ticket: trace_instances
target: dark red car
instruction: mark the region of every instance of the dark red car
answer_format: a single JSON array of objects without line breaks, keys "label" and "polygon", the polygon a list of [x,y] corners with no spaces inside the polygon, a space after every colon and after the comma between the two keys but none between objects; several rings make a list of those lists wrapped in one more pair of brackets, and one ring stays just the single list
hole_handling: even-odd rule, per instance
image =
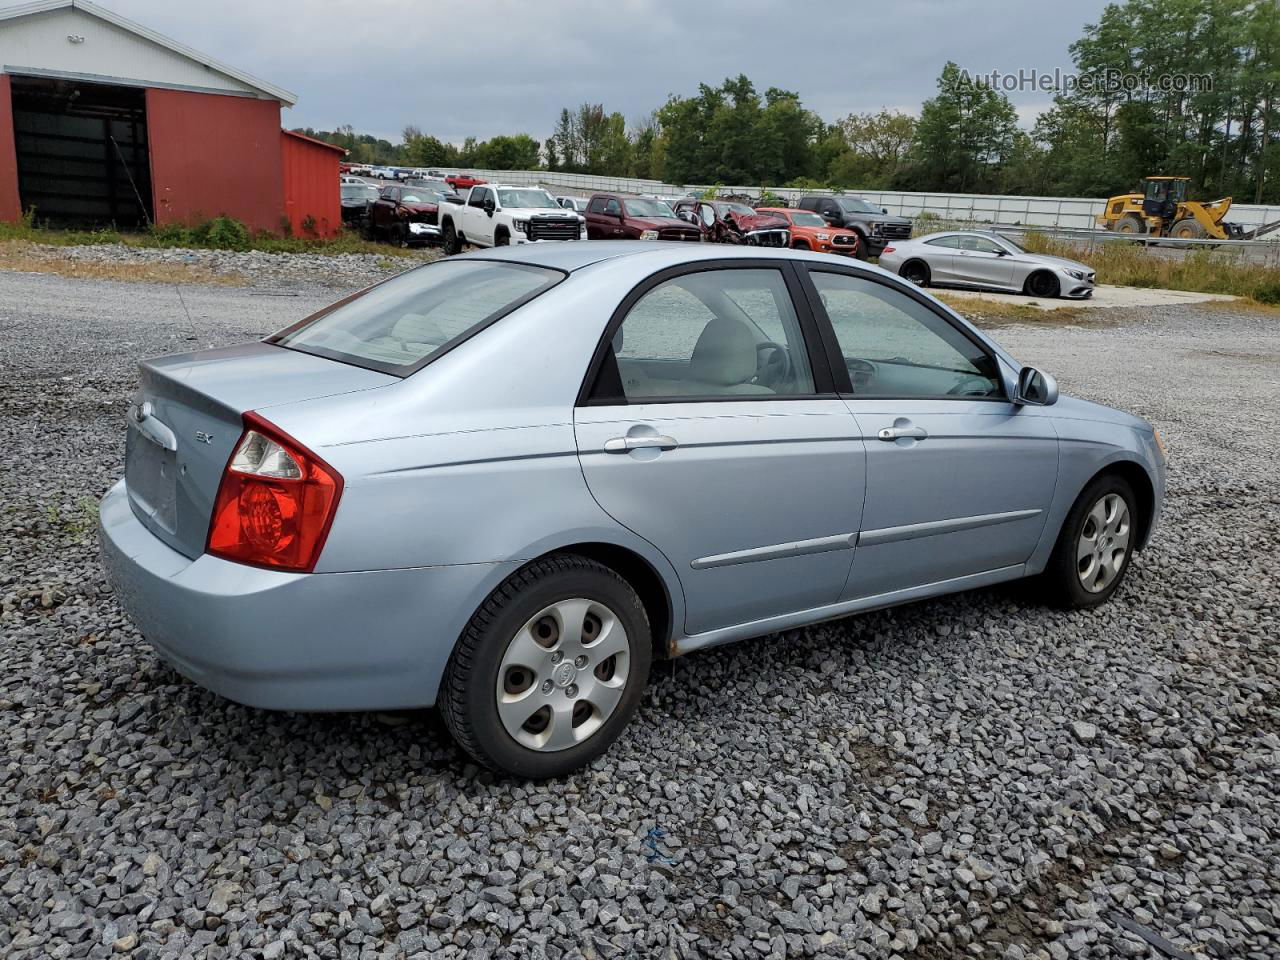
[{"label": "dark red car", "polygon": [[468,190],[475,186],[487,183],[484,179],[476,177],[468,173],[449,174],[443,179],[452,187],[457,191],[463,191]]},{"label": "dark red car", "polygon": [[712,242],[780,247],[789,247],[791,242],[790,226],[787,220],[774,214],[761,213],[742,202],[688,198],[677,202],[674,208],[678,217],[701,228],[705,239]]},{"label": "dark red car", "polygon": [[439,187],[396,185],[382,188],[379,198],[370,204],[367,222],[368,235],[371,240],[386,239],[403,246],[440,241],[441,236],[438,220],[438,205],[451,195]]},{"label": "dark red car", "polygon": [[696,226],[678,218],[664,201],[648,198],[598,192],[590,198],[585,214],[588,239],[630,239],[686,241],[698,242],[702,240],[702,231]]}]

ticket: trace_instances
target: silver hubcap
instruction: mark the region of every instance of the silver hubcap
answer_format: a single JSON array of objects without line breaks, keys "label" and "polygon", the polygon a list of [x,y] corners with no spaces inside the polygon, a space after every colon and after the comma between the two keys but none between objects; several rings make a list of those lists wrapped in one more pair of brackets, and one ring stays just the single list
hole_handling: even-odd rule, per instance
[{"label": "silver hubcap", "polygon": [[1116,494],[1107,494],[1097,501],[1086,516],[1077,547],[1077,569],[1082,585],[1091,592],[1101,592],[1113,582],[1123,568],[1127,556],[1131,527],[1128,507],[1123,498]]},{"label": "silver hubcap", "polygon": [[547,752],[566,749],[586,740],[604,724],[620,702],[629,674],[629,640],[621,623],[609,608],[595,601],[579,598],[560,601],[535,614],[513,637],[502,660],[498,676],[496,693],[499,716],[507,732],[524,747]]}]

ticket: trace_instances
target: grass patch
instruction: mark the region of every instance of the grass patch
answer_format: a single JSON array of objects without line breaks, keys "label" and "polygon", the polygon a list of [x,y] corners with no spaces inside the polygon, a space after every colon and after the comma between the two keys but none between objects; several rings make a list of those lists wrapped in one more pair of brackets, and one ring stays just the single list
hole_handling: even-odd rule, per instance
[{"label": "grass patch", "polygon": [[19,272],[53,274],[74,278],[169,284],[209,284],[229,286],[245,286],[249,279],[236,273],[217,273],[206,268],[193,265],[172,263],[142,263],[82,261],[59,255],[56,250],[23,241],[0,241],[0,269]]},{"label": "grass patch", "polygon": [[353,254],[373,254],[389,258],[413,257],[416,251],[367,241],[357,231],[345,227],[336,237],[328,238],[249,230],[243,223],[229,217],[219,217],[189,225],[170,224],[133,232],[123,232],[107,228],[91,230],[56,229],[40,223],[30,209],[18,223],[0,223],[0,242],[22,242],[52,246],[71,246],[113,244],[144,248],[171,248],[255,251],[274,253],[310,253],[330,255]]},{"label": "grass patch", "polygon": [[931,289],[929,292],[966,317],[989,319],[1021,320],[1029,322],[1042,322],[1048,319],[1059,321],[1075,317],[1083,312],[1083,308],[1054,306],[1051,310],[1032,305],[1037,301],[1018,302],[990,299],[939,289]]},{"label": "grass patch", "polygon": [[1251,260],[1238,251],[1193,249],[1184,256],[1167,256],[1126,241],[1105,241],[1091,249],[1058,238],[1032,232],[1023,237],[1021,242],[1029,251],[1078,260],[1096,271],[1098,283],[1104,284],[1205,293],[1230,295],[1268,304],[1280,304],[1280,267]]}]

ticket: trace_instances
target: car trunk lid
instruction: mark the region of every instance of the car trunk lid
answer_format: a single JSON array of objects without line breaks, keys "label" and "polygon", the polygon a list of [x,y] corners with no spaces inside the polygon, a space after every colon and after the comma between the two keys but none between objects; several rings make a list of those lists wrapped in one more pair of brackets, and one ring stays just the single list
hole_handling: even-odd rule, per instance
[{"label": "car trunk lid", "polygon": [[276,405],[380,387],[399,382],[398,377],[265,343],[252,344],[159,358],[140,364],[141,384],[129,411],[126,445],[126,485],[133,512],[161,540],[190,558],[204,552],[212,508],[225,467],[243,431],[242,413],[252,410],[262,411]]}]

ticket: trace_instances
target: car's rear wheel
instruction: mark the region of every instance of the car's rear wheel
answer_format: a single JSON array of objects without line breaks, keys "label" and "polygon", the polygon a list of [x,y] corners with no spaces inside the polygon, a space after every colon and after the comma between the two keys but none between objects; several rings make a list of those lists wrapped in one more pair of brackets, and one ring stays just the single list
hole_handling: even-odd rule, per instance
[{"label": "car's rear wheel", "polygon": [[919,260],[912,260],[904,264],[899,271],[901,277],[914,285],[921,287],[929,286],[931,278],[931,273],[927,264]]},{"label": "car's rear wheel", "polygon": [[1028,295],[1045,298],[1056,298],[1060,292],[1060,285],[1058,280],[1053,274],[1046,271],[1037,271],[1028,277],[1024,286],[1024,292]]},{"label": "car's rear wheel", "polygon": [[443,234],[443,251],[445,255],[452,256],[461,252],[461,243],[454,227],[451,221],[445,223]]},{"label": "car's rear wheel", "polygon": [[636,709],[647,680],[652,653],[649,623],[642,602],[629,584],[610,568],[576,555],[560,555],[533,562],[508,578],[487,598],[464,631],[446,667],[439,702],[443,719],[460,746],[480,764],[517,776],[539,779],[564,775],[592,761],[616,739]]},{"label": "car's rear wheel", "polygon": [[1053,552],[1041,580],[1047,599],[1056,606],[1072,609],[1097,606],[1110,598],[1122,583],[1137,544],[1136,501],[1131,486],[1119,475],[1105,475],[1094,480],[1078,498],[1064,522]]}]

